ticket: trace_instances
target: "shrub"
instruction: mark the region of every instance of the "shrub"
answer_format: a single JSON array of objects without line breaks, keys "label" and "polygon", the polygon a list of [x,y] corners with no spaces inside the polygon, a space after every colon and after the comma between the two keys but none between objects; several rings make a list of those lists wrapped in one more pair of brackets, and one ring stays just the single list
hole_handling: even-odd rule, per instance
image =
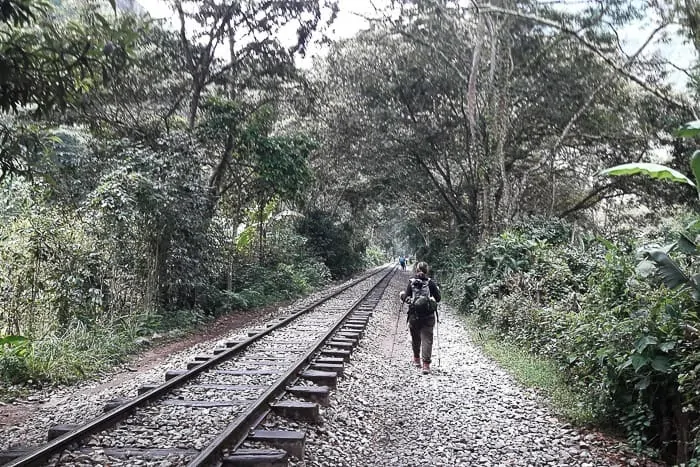
[{"label": "shrub", "polygon": [[346,277],[363,268],[363,257],[367,245],[362,241],[356,241],[357,234],[350,223],[337,221],[332,215],[319,210],[308,212],[299,222],[297,228],[298,233],[308,239],[307,246],[310,255],[319,258],[327,267],[334,279]]},{"label": "shrub", "polygon": [[[554,227],[520,226],[505,232],[478,248],[469,265],[459,267],[445,288],[460,304],[460,309],[475,313],[481,325],[490,326],[505,342],[555,361],[571,389],[582,397],[580,402],[599,420],[623,428],[631,445],[641,452],[659,455],[674,462],[686,462],[696,450],[695,432],[700,426],[700,386],[697,375],[700,364],[700,333],[697,329],[699,305],[688,292],[669,290],[658,280],[649,280],[638,273],[638,245],[629,240],[613,243],[601,238],[588,238],[580,244],[569,244],[567,230],[556,223]],[[682,255],[676,255],[683,265]]]}]

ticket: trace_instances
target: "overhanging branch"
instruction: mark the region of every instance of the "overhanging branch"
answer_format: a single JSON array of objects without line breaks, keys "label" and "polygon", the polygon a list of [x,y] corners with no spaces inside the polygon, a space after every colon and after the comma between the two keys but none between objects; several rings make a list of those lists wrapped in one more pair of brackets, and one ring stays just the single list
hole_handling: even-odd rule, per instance
[{"label": "overhanging branch", "polygon": [[647,91],[653,94],[664,101],[678,108],[690,111],[696,119],[697,117],[694,107],[684,102],[679,101],[663,93],[659,90],[649,85],[642,79],[625,70],[625,65],[621,65],[601,51],[597,46],[585,38],[577,31],[563,24],[542,17],[488,4],[481,4],[478,11],[481,13],[495,13],[513,16],[551,27],[564,33],[574,38],[584,46],[598,56],[608,65],[621,75],[634,82]]}]

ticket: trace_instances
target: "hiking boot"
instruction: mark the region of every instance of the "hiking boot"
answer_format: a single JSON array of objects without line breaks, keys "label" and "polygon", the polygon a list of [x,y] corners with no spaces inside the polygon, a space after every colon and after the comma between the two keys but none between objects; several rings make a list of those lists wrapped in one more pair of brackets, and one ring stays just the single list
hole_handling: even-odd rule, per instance
[{"label": "hiking boot", "polygon": [[421,362],[420,358],[414,358],[413,360],[413,364],[418,368],[422,367],[421,366]]},{"label": "hiking boot", "polygon": [[430,364],[428,363],[423,363],[422,370],[422,374],[430,374],[431,372],[430,368]]}]

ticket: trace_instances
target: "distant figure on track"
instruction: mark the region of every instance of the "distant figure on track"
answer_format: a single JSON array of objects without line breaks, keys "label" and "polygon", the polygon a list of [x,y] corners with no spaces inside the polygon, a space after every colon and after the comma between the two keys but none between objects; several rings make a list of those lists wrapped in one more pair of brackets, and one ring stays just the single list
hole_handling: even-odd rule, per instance
[{"label": "distant figure on track", "polygon": [[409,304],[408,311],[408,322],[412,341],[413,361],[415,366],[420,367],[422,357],[422,374],[429,374],[431,361],[433,337],[433,331],[437,318],[437,304],[441,299],[439,287],[428,275],[428,265],[424,262],[418,262],[415,267],[415,276],[410,279],[405,291],[400,292],[400,299]]},{"label": "distant figure on track", "polygon": [[399,258],[399,263],[403,271],[406,267],[406,260],[404,256],[402,254]]}]

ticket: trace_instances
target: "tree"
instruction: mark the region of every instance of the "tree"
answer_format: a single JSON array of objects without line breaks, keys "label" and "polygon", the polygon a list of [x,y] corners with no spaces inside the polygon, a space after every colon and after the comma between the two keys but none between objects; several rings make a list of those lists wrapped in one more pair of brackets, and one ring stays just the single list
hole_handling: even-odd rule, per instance
[{"label": "tree", "polygon": [[[128,18],[112,23],[101,14],[96,4],[89,3],[78,18],[63,18],[56,16],[50,4],[44,1],[4,0],[0,7],[0,69],[4,70],[0,78],[0,138],[0,181],[9,174],[30,175],[32,165],[49,147],[52,139],[45,129],[55,114],[79,103],[90,90],[105,85],[111,76],[128,64],[128,52],[133,45],[135,37],[131,29],[132,23]],[[11,118],[7,113],[15,114]]]},{"label": "tree", "polygon": [[[338,45],[329,56],[322,89],[329,89],[329,108],[339,109],[336,123],[325,124],[333,145],[346,146],[354,155],[341,163],[355,177],[360,167],[367,168],[358,179],[389,179],[392,172],[420,189],[401,190],[401,184],[393,184],[399,196],[425,206],[425,198],[435,200],[447,221],[446,231],[458,232],[457,238],[484,236],[531,212],[570,213],[591,205],[588,192],[591,178],[606,162],[642,158],[653,144],[645,133],[629,126],[629,120],[646,129],[656,123],[649,108],[667,110],[668,101],[629,86],[608,62],[623,59],[615,38],[606,28],[626,22],[634,12],[626,2],[616,2],[601,10],[593,8],[577,14],[565,14],[532,1],[526,4],[532,13],[564,26],[557,29],[531,21],[529,16],[505,13],[496,8],[471,9],[456,2],[404,2],[399,19],[388,16],[365,35]],[[661,76],[641,55],[648,42],[616,67],[644,74],[649,82],[658,83]],[[597,188],[595,201],[622,193],[614,185]],[[592,50],[568,32],[575,25],[596,50]]]}]

